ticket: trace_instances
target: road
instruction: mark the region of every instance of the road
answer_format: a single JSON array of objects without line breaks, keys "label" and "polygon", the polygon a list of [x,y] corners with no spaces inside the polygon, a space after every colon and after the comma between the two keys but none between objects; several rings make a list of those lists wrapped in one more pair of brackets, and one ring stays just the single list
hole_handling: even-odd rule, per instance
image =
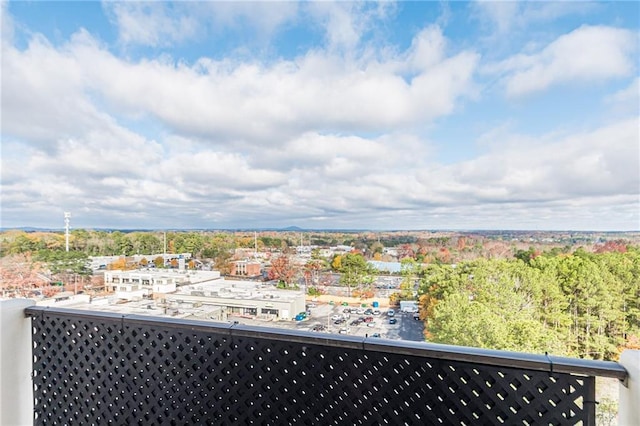
[{"label": "road", "polygon": [[424,341],[424,323],[425,322],[413,319],[413,315],[409,313],[399,313],[395,315],[398,321],[395,325],[388,325],[389,328],[385,338],[412,341]]}]

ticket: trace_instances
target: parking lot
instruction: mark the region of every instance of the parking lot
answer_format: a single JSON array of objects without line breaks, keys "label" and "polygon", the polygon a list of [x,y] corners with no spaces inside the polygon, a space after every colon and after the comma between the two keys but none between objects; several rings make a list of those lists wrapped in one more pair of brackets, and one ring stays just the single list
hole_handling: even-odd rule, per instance
[{"label": "parking lot", "polygon": [[[313,331],[318,328],[320,333],[345,334],[365,337],[372,336],[390,339],[418,341],[424,341],[423,328],[423,322],[415,320],[412,314],[408,313],[396,312],[393,317],[388,316],[388,309],[378,308],[379,313],[364,314],[366,309],[376,310],[376,308],[322,304],[309,308],[311,315],[302,321],[295,321],[287,324],[286,328],[308,331]],[[359,318],[371,318],[369,322],[358,322]],[[347,310],[359,309],[362,311],[346,313]],[[390,318],[396,319],[396,324],[390,324]],[[342,317],[343,321],[336,324],[338,317]]]}]

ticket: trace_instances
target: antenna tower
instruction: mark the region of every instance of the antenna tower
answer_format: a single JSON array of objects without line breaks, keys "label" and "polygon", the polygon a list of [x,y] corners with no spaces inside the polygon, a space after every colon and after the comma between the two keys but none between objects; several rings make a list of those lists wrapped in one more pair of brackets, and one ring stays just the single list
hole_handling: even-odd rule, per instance
[{"label": "antenna tower", "polygon": [[66,252],[70,251],[69,250],[69,235],[70,223],[71,213],[70,212],[66,212],[64,213],[65,227],[65,242]]}]

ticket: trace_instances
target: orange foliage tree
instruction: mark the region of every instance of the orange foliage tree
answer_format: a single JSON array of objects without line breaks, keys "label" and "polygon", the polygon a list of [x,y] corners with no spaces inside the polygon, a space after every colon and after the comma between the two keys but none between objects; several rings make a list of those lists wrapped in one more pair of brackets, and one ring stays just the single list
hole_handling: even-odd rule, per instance
[{"label": "orange foliage tree", "polygon": [[276,280],[289,286],[293,281],[296,275],[296,269],[292,263],[287,255],[281,255],[274,258],[271,262],[271,266],[268,272],[268,278],[271,280]]}]

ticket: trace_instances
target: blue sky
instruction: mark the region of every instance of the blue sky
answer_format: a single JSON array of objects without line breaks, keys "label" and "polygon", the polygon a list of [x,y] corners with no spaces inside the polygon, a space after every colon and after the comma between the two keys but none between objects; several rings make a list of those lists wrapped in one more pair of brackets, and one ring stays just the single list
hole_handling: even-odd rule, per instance
[{"label": "blue sky", "polygon": [[640,230],[639,42],[640,8],[636,2],[213,2],[60,2],[22,1],[2,3],[2,227],[62,227],[64,211],[72,212],[72,226],[80,228],[246,228],[299,226],[308,228],[433,229]]}]

